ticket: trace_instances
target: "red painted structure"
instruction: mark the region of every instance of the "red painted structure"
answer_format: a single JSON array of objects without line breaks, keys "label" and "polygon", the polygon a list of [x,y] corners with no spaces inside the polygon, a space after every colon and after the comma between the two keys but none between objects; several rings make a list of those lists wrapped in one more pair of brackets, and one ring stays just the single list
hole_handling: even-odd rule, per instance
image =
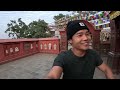
[{"label": "red painted structure", "polygon": [[110,20],[111,34],[110,48],[110,52],[108,54],[108,58],[107,63],[112,69],[114,74],[120,74],[120,14],[115,14],[116,12],[120,12],[118,11],[112,11],[111,10],[110,17],[114,18]]},{"label": "red painted structure", "polygon": [[30,55],[41,52],[44,53],[49,53],[58,54],[60,51],[59,43],[59,39],[57,38],[41,38],[37,39],[1,39],[0,42],[0,64],[3,63],[7,62],[20,58]]},{"label": "red painted structure", "polygon": [[59,31],[60,33],[60,38],[61,36],[60,41],[60,48],[61,52],[68,50],[67,49],[67,40],[66,31],[64,30]]},{"label": "red painted structure", "polygon": [[61,43],[58,41],[61,41],[57,38],[40,38],[38,43],[39,47],[39,52],[46,53],[58,54],[60,51],[59,43]]}]

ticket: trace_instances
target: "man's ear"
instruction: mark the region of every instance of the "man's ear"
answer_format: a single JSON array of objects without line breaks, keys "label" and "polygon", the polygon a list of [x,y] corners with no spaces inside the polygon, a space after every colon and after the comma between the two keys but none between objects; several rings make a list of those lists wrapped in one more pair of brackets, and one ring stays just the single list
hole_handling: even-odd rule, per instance
[{"label": "man's ear", "polygon": [[68,40],[68,43],[72,44],[72,40],[70,40],[72,39]]}]

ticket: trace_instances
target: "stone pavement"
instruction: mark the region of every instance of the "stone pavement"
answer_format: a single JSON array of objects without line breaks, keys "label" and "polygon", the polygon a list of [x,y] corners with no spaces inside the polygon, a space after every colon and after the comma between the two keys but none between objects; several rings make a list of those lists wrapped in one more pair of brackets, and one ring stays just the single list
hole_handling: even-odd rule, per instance
[{"label": "stone pavement", "polygon": [[34,54],[34,55],[19,59],[20,60],[16,60],[2,65],[0,65],[0,79],[36,79],[36,78],[40,79],[45,78],[43,77],[47,74],[51,67],[53,62],[53,60],[56,56],[56,54],[47,54],[37,53],[39,54]]},{"label": "stone pavement", "polygon": [[[39,54],[34,54],[34,55],[19,59],[20,60],[16,60],[2,65],[0,65],[0,79],[42,79],[46,76],[50,69],[54,60],[54,58],[58,55],[54,54],[49,54],[37,53]],[[105,79],[105,77],[103,73],[97,69],[96,69],[94,77],[94,79]],[[119,76],[118,78],[120,78]]]}]

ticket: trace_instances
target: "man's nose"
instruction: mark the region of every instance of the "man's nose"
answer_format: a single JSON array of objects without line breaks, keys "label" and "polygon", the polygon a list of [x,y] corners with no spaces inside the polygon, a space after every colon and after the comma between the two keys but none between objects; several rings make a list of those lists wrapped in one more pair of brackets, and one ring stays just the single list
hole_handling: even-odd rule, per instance
[{"label": "man's nose", "polygon": [[82,40],[88,40],[88,36],[84,34],[82,38],[84,39]]}]

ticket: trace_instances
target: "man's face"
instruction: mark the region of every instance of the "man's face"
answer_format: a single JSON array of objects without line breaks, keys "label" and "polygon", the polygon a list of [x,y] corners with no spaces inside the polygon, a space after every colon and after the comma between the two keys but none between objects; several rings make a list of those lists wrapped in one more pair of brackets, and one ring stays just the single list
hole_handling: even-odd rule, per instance
[{"label": "man's face", "polygon": [[89,31],[88,33],[88,30],[84,29],[86,30],[80,30],[74,34],[71,40],[70,41],[70,42],[74,48],[81,50],[87,50],[89,47],[89,43],[91,39],[91,35]]}]

